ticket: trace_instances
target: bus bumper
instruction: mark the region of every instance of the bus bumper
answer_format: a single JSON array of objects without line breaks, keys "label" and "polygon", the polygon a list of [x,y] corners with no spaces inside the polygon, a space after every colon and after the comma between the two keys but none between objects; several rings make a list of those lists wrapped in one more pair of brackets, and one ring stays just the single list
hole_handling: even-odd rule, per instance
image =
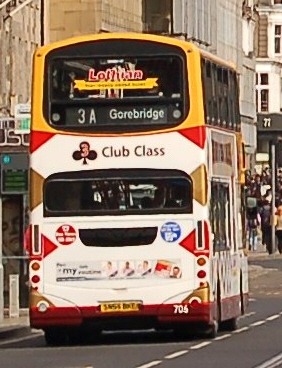
[{"label": "bus bumper", "polygon": [[[102,328],[110,329],[111,325],[130,329],[135,323],[139,319],[141,326],[152,327],[179,323],[200,322],[209,322],[213,320],[215,311],[213,303],[203,303],[194,307],[188,304],[175,304],[151,305],[144,305],[140,311],[136,312],[101,312],[99,307],[51,307],[42,313],[36,307],[30,308],[30,324],[32,328],[42,329],[54,326],[75,326],[77,327],[85,325],[98,324]],[[186,308],[180,307],[178,306],[186,306]]]}]

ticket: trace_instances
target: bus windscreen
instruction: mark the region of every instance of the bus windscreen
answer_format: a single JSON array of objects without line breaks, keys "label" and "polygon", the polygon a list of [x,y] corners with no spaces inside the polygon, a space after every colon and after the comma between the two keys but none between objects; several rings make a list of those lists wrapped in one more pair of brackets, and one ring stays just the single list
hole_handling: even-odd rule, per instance
[{"label": "bus windscreen", "polygon": [[49,122],[57,128],[76,130],[91,130],[115,129],[132,130],[144,127],[154,129],[159,126],[163,128],[179,124],[185,118],[187,101],[183,102],[187,98],[184,88],[184,62],[181,56],[175,55],[159,55],[150,57],[142,56],[113,58],[91,57],[83,58],[67,57],[54,58],[49,64]]}]

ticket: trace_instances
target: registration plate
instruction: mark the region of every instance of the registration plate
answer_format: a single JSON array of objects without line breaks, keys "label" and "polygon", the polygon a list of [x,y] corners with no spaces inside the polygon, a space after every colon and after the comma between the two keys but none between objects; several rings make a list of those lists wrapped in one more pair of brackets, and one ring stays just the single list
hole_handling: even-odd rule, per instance
[{"label": "registration plate", "polygon": [[101,313],[102,312],[124,312],[139,311],[141,308],[141,303],[139,302],[113,302],[109,303],[102,303],[100,306]]}]

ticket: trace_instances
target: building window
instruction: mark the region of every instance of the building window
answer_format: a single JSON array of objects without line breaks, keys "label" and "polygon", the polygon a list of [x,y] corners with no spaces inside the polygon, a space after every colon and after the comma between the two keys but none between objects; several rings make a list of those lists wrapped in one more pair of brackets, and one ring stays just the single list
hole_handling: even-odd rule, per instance
[{"label": "building window", "polygon": [[268,89],[269,83],[269,78],[268,73],[257,73],[256,76],[256,103],[257,111],[260,112],[268,112],[269,108],[269,87]]},{"label": "building window", "polygon": [[268,85],[268,74],[266,73],[260,73],[260,84],[263,85]]},{"label": "building window", "polygon": [[261,101],[261,112],[268,112],[269,93],[269,90],[267,89],[262,89],[260,93]]},{"label": "building window", "polygon": [[281,52],[281,25],[275,25],[275,52],[276,54],[280,54]]}]

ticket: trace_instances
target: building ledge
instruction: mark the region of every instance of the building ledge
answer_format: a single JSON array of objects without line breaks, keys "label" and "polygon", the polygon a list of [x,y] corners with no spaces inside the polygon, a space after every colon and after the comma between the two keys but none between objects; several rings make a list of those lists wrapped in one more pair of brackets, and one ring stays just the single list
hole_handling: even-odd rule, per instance
[{"label": "building ledge", "polygon": [[277,64],[281,66],[282,66],[282,58],[281,56],[281,60],[276,59],[276,58],[263,57],[259,57],[257,58],[256,59],[256,63],[264,63]]}]

